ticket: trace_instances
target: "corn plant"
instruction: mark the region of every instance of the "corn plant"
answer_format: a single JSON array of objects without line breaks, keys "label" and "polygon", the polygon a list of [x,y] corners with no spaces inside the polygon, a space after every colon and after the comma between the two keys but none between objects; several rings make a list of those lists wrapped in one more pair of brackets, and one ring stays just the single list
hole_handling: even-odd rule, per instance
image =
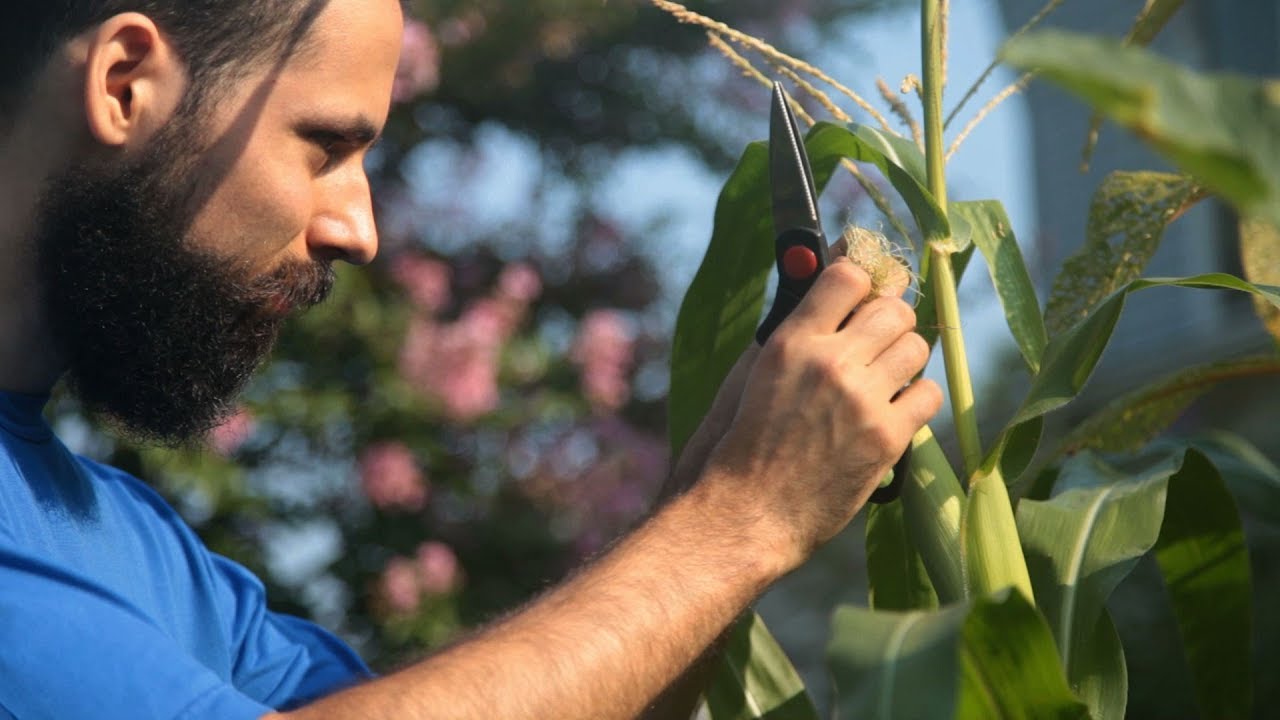
[{"label": "corn plant", "polygon": [[[777,76],[827,110],[833,121],[814,121],[799,105],[796,112],[812,125],[805,142],[820,189],[843,166],[864,186],[898,237],[918,240],[919,332],[941,348],[961,460],[953,467],[928,426],[917,433],[901,501],[868,509],[866,544],[870,607],[841,607],[834,616],[828,650],[839,718],[1124,717],[1128,692],[1124,650],[1105,602],[1142,556],[1153,556],[1163,576],[1204,717],[1244,717],[1250,713],[1250,573],[1239,514],[1219,466],[1260,463],[1238,445],[1150,444],[1197,396],[1225,378],[1280,372],[1280,356],[1271,354],[1192,367],[1113,401],[1049,448],[1040,446],[1045,418],[1080,394],[1108,343],[1129,294],[1155,287],[1251,293],[1274,334],[1279,328],[1280,288],[1262,283],[1273,270],[1280,238],[1280,83],[1192,73],[1143,50],[1182,1],[1149,0],[1123,40],[1029,30],[1062,1],[1053,0],[1005,45],[1001,60],[1026,71],[944,146],[944,129],[987,76],[986,72],[945,120],[946,0],[921,0],[922,73],[915,83],[924,110],[919,124],[899,95],[880,82],[883,97],[910,132],[900,134],[874,106],[821,71],[756,39],[665,0],[652,2],[678,19],[706,29],[710,43],[744,71],[767,84]],[[1042,309],[1003,206],[996,200],[949,200],[945,161],[981,117],[1037,76],[1057,83],[1148,142],[1182,173],[1126,172],[1109,175],[1095,193],[1085,245],[1063,267]],[[752,340],[774,263],[765,144],[749,144],[720,194],[710,246],[680,310],[674,342],[669,417],[672,448],[677,454],[697,426],[734,361]],[[982,443],[955,285],[975,251],[982,254],[1030,381],[1026,397],[992,442]],[[751,614],[730,631],[705,697],[712,718],[814,718],[818,715],[794,669],[759,617]],[[1242,216],[1245,264],[1255,282],[1218,272],[1174,279],[1141,276],[1167,225],[1208,195],[1230,202]],[[852,100],[872,122],[858,123],[824,91],[825,86]],[[882,195],[876,172],[901,203]],[[894,213],[905,206],[915,231]]]}]

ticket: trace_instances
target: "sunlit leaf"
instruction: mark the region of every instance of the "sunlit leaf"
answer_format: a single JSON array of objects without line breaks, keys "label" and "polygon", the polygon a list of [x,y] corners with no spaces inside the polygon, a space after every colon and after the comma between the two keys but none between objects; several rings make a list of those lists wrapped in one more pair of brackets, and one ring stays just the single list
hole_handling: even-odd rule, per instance
[{"label": "sunlit leaf", "polygon": [[866,554],[870,606],[877,610],[911,610],[937,607],[938,599],[919,552],[912,542],[906,525],[901,501],[869,506],[867,511]]},{"label": "sunlit leaf", "polygon": [[1041,357],[1047,342],[1047,335],[1034,288],[1005,210],[998,200],[953,203],[950,207],[952,217],[966,225],[972,241],[984,256],[998,297],[1003,307],[1007,324],[1022,355],[1033,374],[1039,371]]},{"label": "sunlit leaf", "polygon": [[1096,717],[1123,717],[1123,689],[1115,687],[1117,642],[1105,626],[1104,602],[1144,554],[1153,549],[1163,575],[1205,717],[1247,717],[1250,700],[1250,572],[1240,520],[1221,477],[1206,455],[1190,448],[1135,474],[1121,473],[1087,452],[1065,462],[1050,500],[1022,500],[1016,515],[1038,602],[1049,621],[1073,687],[1088,701]]},{"label": "sunlit leaf", "polygon": [[1076,426],[1064,439],[1058,451],[1062,453],[1073,453],[1083,449],[1116,452],[1137,450],[1171,425],[1193,401],[1222,382],[1244,378],[1280,375],[1280,356],[1267,356],[1235,359],[1206,364],[1182,370],[1114,400]]},{"label": "sunlit leaf", "polygon": [[1121,42],[1062,32],[1043,31],[1016,38],[1007,43],[1001,54],[1012,65],[1037,72],[1083,98],[1104,115],[1135,132],[1165,158],[1237,207],[1242,213],[1280,226],[1280,81],[1193,72],[1139,48],[1122,46]]},{"label": "sunlit leaf", "polygon": [[828,656],[835,684],[839,717],[884,720],[892,718],[961,718],[974,720],[997,717],[1086,718],[1084,706],[1070,694],[1044,618],[1017,592],[1004,592],[932,611],[878,612],[848,606],[837,608]]},{"label": "sunlit leaf", "polygon": [[[873,164],[892,185],[907,206],[926,241],[948,239],[951,233],[947,219],[922,181],[917,178],[918,168],[924,165],[919,151],[908,141],[890,142],[885,135],[854,125],[847,127],[819,121],[811,130],[805,141],[812,162],[822,158],[845,158]],[[897,158],[914,170],[909,170],[898,164],[891,158]]]},{"label": "sunlit leaf", "polygon": [[1161,570],[1182,641],[1185,656],[1195,684],[1196,696],[1202,717],[1250,717],[1252,700],[1251,658],[1251,587],[1249,559],[1239,515],[1219,472],[1204,454],[1188,449],[1178,472],[1170,479],[1163,524],[1154,553]]},{"label": "sunlit leaf", "polygon": [[706,693],[707,704],[713,720],[818,720],[817,710],[806,692],[802,681],[758,615],[752,612],[736,624],[730,633],[714,676]]},{"label": "sunlit leaf", "polygon": [[1203,191],[1187,176],[1153,172],[1114,172],[1107,176],[1094,194],[1090,208],[1085,240],[1080,249],[1065,261],[1053,284],[1045,312],[1045,325],[1050,335],[1061,333],[1086,316],[1091,309],[1122,285],[1140,276],[1147,263],[1158,247],[1168,224],[1203,196]]},{"label": "sunlit leaf", "polygon": [[[1265,222],[1245,219],[1240,222],[1240,246],[1244,277],[1251,282],[1272,285],[1280,285],[1280,230]],[[1272,336],[1280,342],[1280,309],[1256,297],[1252,299],[1257,313]]]},{"label": "sunlit leaf", "polygon": [[1108,610],[1104,606],[1088,642],[1075,650],[1072,669],[1071,686],[1075,693],[1088,707],[1092,716],[1098,720],[1120,720],[1124,718],[1128,699],[1128,671],[1122,642]]},{"label": "sunlit leaf", "polygon": [[[1146,0],[1143,8],[1131,28],[1122,41],[1125,45],[1148,46],[1184,4],[1184,0]],[[1097,142],[1102,116],[1095,113],[1091,119],[1087,143],[1083,153],[1084,162],[1086,166],[1090,161]]]},{"label": "sunlit leaf", "polygon": [[[1170,462],[1138,475],[1127,477],[1086,453],[1069,460],[1063,467],[1054,495],[1046,501],[1023,499],[1016,510],[1017,523],[1038,605],[1049,622],[1070,683],[1078,689],[1083,679],[1097,676],[1097,664],[1109,655],[1088,649],[1096,633],[1106,600],[1142,556],[1155,545],[1159,535],[1169,477],[1177,468]],[[1096,704],[1090,708],[1096,717],[1124,717]]]}]

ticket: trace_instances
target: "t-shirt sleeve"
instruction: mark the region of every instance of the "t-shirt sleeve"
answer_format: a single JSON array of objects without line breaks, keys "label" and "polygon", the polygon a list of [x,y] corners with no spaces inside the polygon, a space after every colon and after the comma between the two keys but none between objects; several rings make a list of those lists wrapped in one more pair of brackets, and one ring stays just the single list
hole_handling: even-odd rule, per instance
[{"label": "t-shirt sleeve", "polygon": [[371,677],[369,669],[346,644],[313,622],[267,610],[264,589],[260,581],[245,568],[221,556],[210,555],[220,577],[223,608],[230,609],[230,635],[234,644],[233,681],[247,695],[282,711],[292,709]]},{"label": "t-shirt sleeve", "polygon": [[0,638],[5,639],[0,654],[0,714],[30,720],[49,718],[147,719],[257,719],[273,709],[222,679],[184,652],[175,641],[120,597],[43,561],[0,548]]}]

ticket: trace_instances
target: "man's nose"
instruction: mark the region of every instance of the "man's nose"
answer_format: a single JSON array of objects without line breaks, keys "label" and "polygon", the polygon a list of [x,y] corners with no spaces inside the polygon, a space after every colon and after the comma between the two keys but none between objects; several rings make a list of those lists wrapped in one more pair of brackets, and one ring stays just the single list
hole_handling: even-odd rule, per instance
[{"label": "man's nose", "polygon": [[327,260],[341,260],[357,265],[368,264],[376,255],[378,240],[369,185],[366,175],[361,168],[353,172],[334,174],[320,191],[316,213],[309,226],[307,239],[308,249],[314,257]]}]

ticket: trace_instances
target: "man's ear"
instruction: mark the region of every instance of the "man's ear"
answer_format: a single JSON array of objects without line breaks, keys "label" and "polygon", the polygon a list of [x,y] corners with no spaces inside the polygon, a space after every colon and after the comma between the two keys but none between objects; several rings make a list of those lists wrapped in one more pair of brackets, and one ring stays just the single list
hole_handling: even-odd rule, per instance
[{"label": "man's ear", "polygon": [[121,148],[142,143],[173,116],[187,84],[186,70],[173,47],[151,19],[139,13],[130,12],[114,16],[89,32],[85,70],[84,99],[88,128],[93,138],[104,145]]}]

